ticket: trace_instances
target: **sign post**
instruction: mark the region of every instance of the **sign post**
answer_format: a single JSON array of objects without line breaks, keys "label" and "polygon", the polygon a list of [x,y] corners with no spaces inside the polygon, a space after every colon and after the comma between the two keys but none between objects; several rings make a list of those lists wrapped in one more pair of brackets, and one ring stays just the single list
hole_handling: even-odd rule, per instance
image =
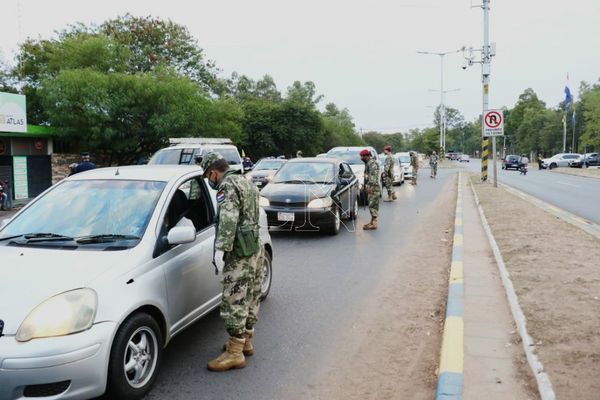
[{"label": "sign post", "polygon": [[492,137],[492,158],[494,174],[494,187],[497,187],[497,180],[496,139],[497,136],[504,136],[504,118],[502,110],[488,110],[484,112],[483,125],[484,126],[483,133],[483,137]]}]

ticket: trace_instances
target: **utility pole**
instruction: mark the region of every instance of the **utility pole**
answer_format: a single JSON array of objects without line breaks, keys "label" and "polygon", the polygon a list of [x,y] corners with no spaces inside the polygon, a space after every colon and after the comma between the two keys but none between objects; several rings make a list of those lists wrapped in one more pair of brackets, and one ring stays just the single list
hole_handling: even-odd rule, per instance
[{"label": "utility pole", "polygon": [[[442,95],[442,100],[440,108],[440,148],[446,149],[446,142],[447,120],[447,114],[445,108],[445,97],[447,93],[456,92],[461,90],[459,89],[452,89],[450,90],[445,90],[441,91]],[[429,89],[429,91],[434,92],[440,92],[440,90],[433,89]]]},{"label": "utility pole", "polygon": [[441,86],[440,91],[440,140],[439,144],[440,148],[440,160],[443,160],[445,156],[445,148],[444,133],[445,117],[444,94],[444,70],[443,66],[444,56],[454,53],[460,52],[462,50],[455,50],[453,51],[443,52],[439,52],[417,51],[418,54],[436,55],[440,57],[440,65],[441,69],[440,76],[440,82]]}]

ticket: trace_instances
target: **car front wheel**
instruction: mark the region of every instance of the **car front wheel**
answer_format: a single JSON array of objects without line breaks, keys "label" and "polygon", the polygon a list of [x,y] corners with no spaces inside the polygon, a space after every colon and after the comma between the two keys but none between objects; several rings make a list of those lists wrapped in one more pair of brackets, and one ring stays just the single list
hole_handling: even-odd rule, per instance
[{"label": "car front wheel", "polygon": [[157,377],[162,356],[163,341],[159,326],[153,317],[145,313],[137,313],[128,318],[120,327],[115,337],[111,350],[108,371],[107,394],[109,399],[139,399],[146,395]]},{"label": "car front wheel", "polygon": [[550,163],[549,169],[552,169],[557,167],[557,164],[556,163],[552,163],[551,165]]},{"label": "car front wheel", "polygon": [[272,260],[269,252],[265,248],[261,260],[263,267],[263,276],[261,286],[261,301],[265,299],[268,295],[270,291],[272,280]]},{"label": "car front wheel", "polygon": [[355,200],[354,205],[349,215],[349,219],[351,220],[355,220],[358,218],[358,214],[359,206],[358,197],[356,197]]},{"label": "car front wheel", "polygon": [[339,233],[341,225],[341,215],[339,207],[335,206],[334,207],[331,211],[334,214],[334,218],[330,225],[326,226],[325,229],[328,234],[332,235],[336,235]]}]

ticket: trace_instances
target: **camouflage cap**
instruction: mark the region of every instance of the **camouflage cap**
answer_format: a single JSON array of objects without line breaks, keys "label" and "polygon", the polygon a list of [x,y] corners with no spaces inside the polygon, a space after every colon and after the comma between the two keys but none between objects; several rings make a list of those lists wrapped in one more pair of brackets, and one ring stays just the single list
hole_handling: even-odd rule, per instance
[{"label": "camouflage cap", "polygon": [[208,152],[208,153],[204,155],[201,159],[199,163],[200,167],[204,170],[204,175],[214,163],[219,160],[224,158],[219,153],[213,152]]}]

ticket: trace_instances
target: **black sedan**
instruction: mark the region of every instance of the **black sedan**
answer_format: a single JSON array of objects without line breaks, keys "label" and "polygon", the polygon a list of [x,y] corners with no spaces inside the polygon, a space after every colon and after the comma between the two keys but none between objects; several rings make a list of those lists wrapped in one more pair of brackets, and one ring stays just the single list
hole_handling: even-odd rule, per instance
[{"label": "black sedan", "polygon": [[260,189],[264,187],[273,177],[282,165],[288,161],[286,159],[264,158],[258,161],[254,166],[251,171],[247,172],[245,175],[246,178],[251,181]]},{"label": "black sedan", "polygon": [[299,231],[318,231],[322,230],[334,235],[339,232],[342,218],[356,219],[358,211],[358,181],[348,164],[338,159],[322,158],[297,158],[289,161],[282,166],[267,186],[261,191],[260,204],[266,212],[269,226],[290,230],[294,228]]},{"label": "black sedan", "polygon": [[518,155],[507,155],[502,161],[502,169],[508,170],[509,169],[513,169],[518,170],[520,167],[520,158],[522,158]]}]

